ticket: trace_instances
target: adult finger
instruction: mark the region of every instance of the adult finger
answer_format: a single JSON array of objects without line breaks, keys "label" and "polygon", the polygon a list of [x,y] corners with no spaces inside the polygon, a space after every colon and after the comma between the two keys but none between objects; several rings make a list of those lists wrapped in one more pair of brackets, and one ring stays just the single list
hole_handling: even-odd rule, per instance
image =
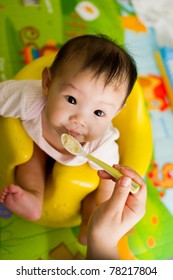
[{"label": "adult finger", "polygon": [[121,174],[131,178],[132,180],[136,181],[139,185],[143,185],[144,184],[144,180],[143,179],[136,171],[131,168],[127,166],[115,165],[112,166],[116,169],[121,173],[123,173]]},{"label": "adult finger", "polygon": [[[140,185],[140,189],[139,190],[135,195],[136,199],[142,200],[146,199],[147,193],[146,185],[143,179],[136,171],[131,168],[127,166],[116,165],[116,164],[112,166],[123,174],[122,175],[122,176],[124,175],[131,178],[133,180]],[[115,182],[118,181],[104,170],[100,170],[99,169],[98,174],[102,179],[111,179]]]},{"label": "adult finger", "polygon": [[116,182],[117,180],[112,176],[104,170],[98,170],[98,174],[100,178],[105,179],[111,179]]},{"label": "adult finger", "polygon": [[127,166],[115,165],[112,166],[115,168],[121,173],[126,176],[131,178],[133,180],[140,185],[140,188],[138,192],[136,193],[135,194],[135,198],[138,199],[142,200],[146,199],[147,193],[146,184],[142,177],[134,170],[131,168]]},{"label": "adult finger", "polygon": [[111,196],[107,205],[107,210],[111,212],[110,213],[114,214],[113,215],[118,212],[121,216],[122,213],[127,200],[128,195],[129,195],[131,183],[131,179],[129,177],[123,176],[121,178],[117,180],[114,190]]}]

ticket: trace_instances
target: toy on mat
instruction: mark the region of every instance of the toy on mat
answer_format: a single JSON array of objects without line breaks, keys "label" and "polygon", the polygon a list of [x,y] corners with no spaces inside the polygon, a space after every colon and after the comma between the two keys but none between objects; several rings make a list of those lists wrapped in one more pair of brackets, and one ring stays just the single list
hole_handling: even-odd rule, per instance
[{"label": "toy on mat", "polygon": [[173,110],[173,49],[168,47],[163,47],[156,51],[155,53],[155,57],[159,67],[163,80],[168,96],[170,100],[171,107]]}]

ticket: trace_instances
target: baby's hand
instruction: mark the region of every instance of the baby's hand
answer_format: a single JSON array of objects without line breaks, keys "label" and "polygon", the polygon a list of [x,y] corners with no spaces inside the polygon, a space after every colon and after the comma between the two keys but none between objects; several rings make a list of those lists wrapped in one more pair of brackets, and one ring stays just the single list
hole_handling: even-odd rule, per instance
[{"label": "baby's hand", "polygon": [[[119,256],[117,256],[116,246],[118,242],[145,214],[146,199],[147,195],[146,187],[145,183],[139,174],[138,175],[135,171],[128,167],[119,166],[115,165],[114,168],[118,169],[124,175],[117,181],[113,192],[111,197],[106,201],[99,206],[97,208],[92,215],[88,227],[88,244],[87,259],[115,259]],[[140,190],[135,194],[131,194],[130,191],[131,181],[132,179],[137,182],[140,186]],[[99,176],[104,179],[111,179],[115,181],[115,179],[105,171],[99,171]]]}]

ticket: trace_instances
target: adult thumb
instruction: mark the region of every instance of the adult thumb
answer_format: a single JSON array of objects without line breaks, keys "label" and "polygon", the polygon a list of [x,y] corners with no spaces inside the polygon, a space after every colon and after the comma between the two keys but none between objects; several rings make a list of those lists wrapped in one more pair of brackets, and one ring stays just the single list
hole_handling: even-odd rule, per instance
[{"label": "adult thumb", "polygon": [[110,210],[117,209],[120,211],[124,209],[124,206],[125,204],[130,191],[130,188],[132,180],[129,177],[123,176],[117,180],[114,190],[111,197],[110,196],[109,204]]}]

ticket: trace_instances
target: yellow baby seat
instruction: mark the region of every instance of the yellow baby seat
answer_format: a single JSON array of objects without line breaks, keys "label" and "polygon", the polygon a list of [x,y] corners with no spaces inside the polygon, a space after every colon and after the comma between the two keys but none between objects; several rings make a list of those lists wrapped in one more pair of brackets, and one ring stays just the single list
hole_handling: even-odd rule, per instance
[{"label": "yellow baby seat", "polygon": [[[54,227],[74,226],[80,224],[81,218],[79,212],[82,199],[89,193],[95,189],[100,181],[96,171],[87,164],[81,166],[71,167],[55,163],[52,174],[47,183],[45,192],[42,217],[37,223],[47,226]],[[119,143],[120,155],[120,163],[132,167],[143,176],[146,172],[152,155],[152,136],[150,120],[145,106],[142,91],[137,81],[134,88],[127,102],[127,105],[119,115],[113,120],[113,124],[119,129],[120,133]],[[33,142],[24,130],[19,119],[6,118],[0,117],[0,128],[1,132],[0,143],[0,188],[5,186],[14,181],[14,170],[16,166],[25,162],[31,158],[33,150]],[[54,59],[54,55],[50,55],[39,58],[26,66],[15,76],[15,79],[40,79],[42,70],[45,66],[49,66]]]}]

